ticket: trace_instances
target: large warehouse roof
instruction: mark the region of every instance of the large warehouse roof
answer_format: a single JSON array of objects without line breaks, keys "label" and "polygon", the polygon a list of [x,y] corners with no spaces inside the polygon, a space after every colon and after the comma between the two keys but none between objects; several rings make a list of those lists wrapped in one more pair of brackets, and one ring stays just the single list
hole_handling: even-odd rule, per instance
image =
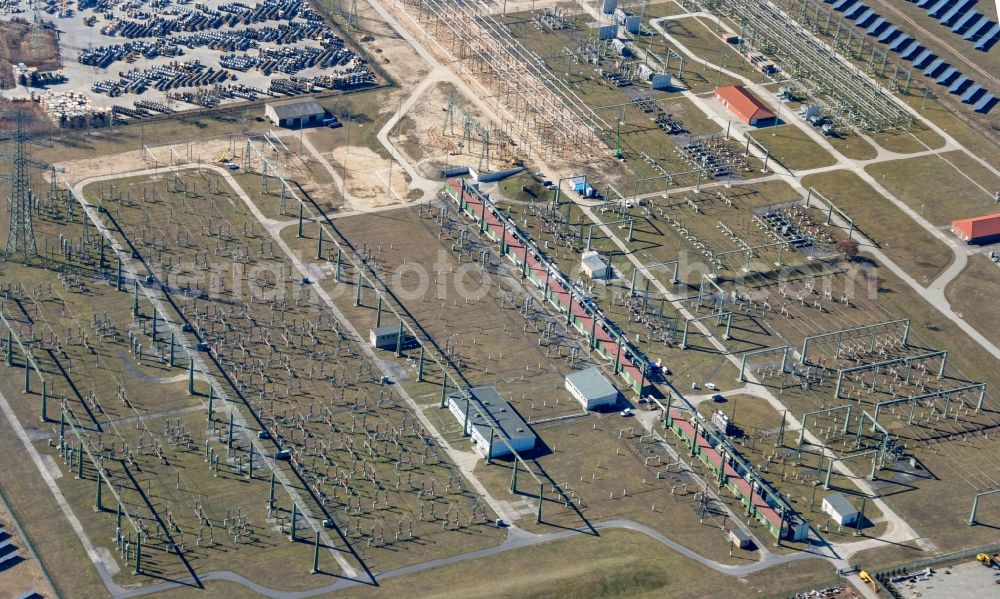
[{"label": "large warehouse roof", "polygon": [[[467,392],[476,400],[473,405],[480,404],[496,422],[502,435],[511,441],[523,439],[532,439],[536,436],[517,412],[499,394],[493,387],[488,386],[470,387]],[[471,424],[478,429],[480,434],[486,438],[490,437],[490,427],[488,421],[473,410],[469,411]],[[451,396],[461,411],[465,412],[467,400],[458,394]]]},{"label": "large warehouse roof", "polygon": [[768,109],[754,96],[742,86],[737,85],[718,88],[715,93],[716,97],[724,101],[728,108],[745,122],[749,124],[756,120],[766,120],[775,117],[775,114]]},{"label": "large warehouse roof", "polygon": [[314,100],[303,99],[286,102],[268,104],[274,111],[278,119],[286,119],[326,113],[319,103]]},{"label": "large warehouse roof", "polygon": [[1000,234],[1000,213],[978,217],[958,220],[952,222],[952,230],[962,238],[967,241],[996,236]]}]

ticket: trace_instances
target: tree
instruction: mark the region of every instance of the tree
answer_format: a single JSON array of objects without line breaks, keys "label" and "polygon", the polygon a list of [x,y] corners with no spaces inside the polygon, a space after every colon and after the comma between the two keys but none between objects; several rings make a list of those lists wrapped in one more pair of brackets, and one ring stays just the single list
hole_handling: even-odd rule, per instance
[{"label": "tree", "polygon": [[845,256],[848,260],[853,261],[857,256],[859,252],[859,243],[851,239],[844,239],[837,242],[836,249]]}]

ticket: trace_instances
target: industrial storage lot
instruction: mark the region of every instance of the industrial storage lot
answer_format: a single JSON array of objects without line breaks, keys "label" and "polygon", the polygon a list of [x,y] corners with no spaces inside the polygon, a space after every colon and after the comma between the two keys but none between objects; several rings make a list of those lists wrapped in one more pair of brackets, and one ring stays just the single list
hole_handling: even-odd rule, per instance
[{"label": "industrial storage lot", "polygon": [[[59,29],[62,82],[51,78],[30,89],[23,86],[3,92],[8,99],[29,94],[47,96],[47,111],[58,123],[61,112],[88,111],[100,113],[110,110],[120,118],[133,118],[263,98],[268,99],[331,89],[350,89],[374,84],[375,76],[365,63],[325,21],[322,15],[303,2],[270,0],[250,5],[212,0],[206,3],[161,2],[149,7],[125,2],[102,4],[59,13],[53,24]],[[83,99],[68,109],[66,95],[77,94]]]}]

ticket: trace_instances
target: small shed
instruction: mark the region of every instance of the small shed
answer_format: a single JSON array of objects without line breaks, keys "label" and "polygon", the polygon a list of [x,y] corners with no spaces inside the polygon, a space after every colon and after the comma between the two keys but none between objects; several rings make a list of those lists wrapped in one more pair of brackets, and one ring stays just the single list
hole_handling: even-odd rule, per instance
[{"label": "small shed", "polygon": [[613,406],[618,400],[618,391],[600,372],[595,366],[586,369],[574,372],[565,377],[565,387],[575,399],[581,403],[585,409],[590,410],[600,407]]},{"label": "small shed", "polygon": [[581,272],[592,279],[597,280],[606,280],[612,278],[612,271],[607,262],[597,251],[590,251],[582,253],[581,266]]},{"label": "small shed", "polygon": [[729,534],[732,544],[741,549],[747,549],[752,545],[753,541],[752,537],[745,531],[738,527],[731,529]]},{"label": "small shed", "polygon": [[411,335],[410,336],[404,327],[402,330],[402,339],[400,340],[400,328],[399,324],[382,326],[370,329],[369,339],[372,346],[376,349],[394,351],[397,347],[406,348],[415,340]]},{"label": "small shed", "polygon": [[273,125],[285,128],[296,129],[309,126],[315,126],[321,124],[326,114],[321,105],[313,99],[298,99],[292,101],[276,103],[268,103],[265,107],[265,115]]},{"label": "small shed", "polygon": [[822,509],[826,513],[838,524],[842,526],[850,526],[855,524],[859,516],[858,510],[842,495],[838,493],[833,493],[826,496],[822,502]]}]

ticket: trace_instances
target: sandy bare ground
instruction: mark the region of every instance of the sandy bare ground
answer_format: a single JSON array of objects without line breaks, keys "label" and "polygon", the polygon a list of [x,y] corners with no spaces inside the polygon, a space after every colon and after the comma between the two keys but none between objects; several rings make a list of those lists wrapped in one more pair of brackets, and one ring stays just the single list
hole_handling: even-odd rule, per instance
[{"label": "sandy bare ground", "polygon": [[[230,137],[224,137],[148,148],[143,157],[137,149],[111,155],[64,162],[57,165],[68,181],[73,182],[92,177],[131,172],[158,166],[166,168],[174,164],[215,163],[225,160],[241,163],[245,141],[237,139],[235,145]],[[333,165],[339,175],[346,159],[348,184],[347,189],[352,209],[361,210],[406,202],[409,191],[408,182],[402,169],[365,146],[341,147],[324,155]],[[258,143],[273,166],[279,166],[287,179],[297,182],[317,200],[323,203],[338,201],[341,196],[339,177],[334,186],[329,185],[329,176],[323,173],[322,180],[318,180],[315,171],[323,168],[307,150],[300,158],[295,132],[280,131],[288,151],[275,151],[266,143]],[[257,155],[253,153],[251,161],[256,171],[260,163]],[[388,186],[391,171],[392,189]]]},{"label": "sandy bare ground", "polygon": [[[156,166],[166,168],[173,165],[194,163],[215,164],[231,160],[241,165],[246,139],[225,137],[212,139],[203,139],[181,144],[151,147],[142,156],[137,149],[97,158],[68,161],[56,165],[62,170],[67,181],[74,182],[92,177],[113,174],[123,174]],[[340,190],[329,185],[329,177],[318,171],[322,167],[308,151],[302,157],[297,154],[298,145],[291,139],[292,131],[282,137],[286,144],[287,152],[278,144],[274,145],[281,150],[276,152],[270,144],[255,140],[255,145],[261,148],[268,160],[287,180],[296,182],[320,203],[332,204],[340,201]],[[260,162],[257,153],[252,153],[251,164],[255,172],[259,172]],[[377,178],[371,187],[379,187]],[[405,189],[399,195],[406,197]]]},{"label": "sandy bare ground", "polygon": [[430,73],[430,66],[415,53],[410,45],[396,34],[366,2],[358,2],[359,22],[359,38],[367,33],[375,39],[362,45],[368,50],[388,73],[396,80],[403,92],[414,87]]},{"label": "sandy bare ground", "polygon": [[[416,8],[404,3],[383,3],[384,8],[406,28],[417,32],[423,47],[439,61],[442,66],[449,69],[475,92],[478,98],[469,105],[484,102],[495,115],[495,123],[503,122],[502,129],[516,130],[524,114],[517,114],[499,99],[501,82],[494,79],[475,75],[465,68],[448,50],[453,42],[445,28],[438,28],[436,35],[434,26],[423,28]],[[530,139],[517,139],[521,146],[515,149],[518,159],[543,159],[547,168],[555,172],[577,172],[584,161],[588,168],[603,169],[617,164],[608,152],[585,152],[586,158],[579,152],[567,152],[562,155],[549,154],[539,155],[537,144],[536,132],[529,135]],[[507,13],[517,11],[555,6],[574,7],[572,3],[547,0],[518,0],[506,2]],[[488,9],[492,13],[503,12],[503,2]],[[490,170],[504,167],[501,159],[495,162],[491,161]],[[442,121],[443,111],[440,116],[430,119],[435,126]],[[461,160],[449,154],[451,164],[459,164]],[[439,106],[428,103],[432,111],[440,110],[444,103]],[[422,149],[425,161],[432,153]],[[421,60],[412,52],[411,62]],[[461,135],[461,126],[456,126],[456,133]],[[417,114],[418,110],[411,110],[408,116]],[[492,152],[497,158],[501,152]],[[477,157],[472,158],[478,163]]]},{"label": "sandy bare ground", "polygon": [[346,179],[347,193],[359,204],[351,207],[356,210],[362,210],[406,202],[409,191],[408,181],[404,171],[397,165],[366,147],[360,146],[348,146],[337,148],[326,157],[341,170],[346,166]]},{"label": "sandy bare ground", "polygon": [[[464,166],[479,168],[479,137],[474,137],[471,147],[462,147],[463,135],[463,116],[455,112],[451,125],[447,126],[447,113],[445,109],[450,95],[454,94],[470,114],[484,125],[488,123],[475,108],[472,102],[454,90],[453,85],[441,82],[426,89],[417,102],[390,136],[395,145],[406,155],[410,162],[422,166],[422,170],[430,176],[437,176],[431,165]],[[496,157],[500,154],[494,143],[490,152]],[[492,160],[489,166],[496,169],[499,160]]]},{"label": "sandy bare ground", "polygon": [[[110,155],[103,155],[99,157],[58,163],[56,167],[64,171],[66,179],[70,181],[79,181],[90,177],[135,171],[156,166],[166,167],[175,164],[201,161],[205,163],[216,162],[224,155],[229,159],[233,158],[230,137],[198,140],[184,145],[174,145],[151,147],[143,157],[139,150],[131,150]],[[236,144],[237,163],[242,151],[242,145]]]}]

